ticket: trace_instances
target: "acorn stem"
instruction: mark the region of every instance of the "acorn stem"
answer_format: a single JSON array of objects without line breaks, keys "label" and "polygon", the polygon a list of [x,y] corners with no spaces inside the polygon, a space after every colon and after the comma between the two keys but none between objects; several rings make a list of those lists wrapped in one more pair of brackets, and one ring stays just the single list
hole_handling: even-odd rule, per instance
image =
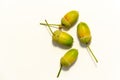
[{"label": "acorn stem", "polygon": [[98,61],[94,54],[93,53],[90,47],[88,45],[87,47],[91,53],[91,54],[97,63],[98,63]]},{"label": "acorn stem", "polygon": [[47,21],[48,20],[45,20],[46,24],[48,27],[51,33],[54,35],[53,31],[51,30],[50,26]]},{"label": "acorn stem", "polygon": [[[48,24],[51,26],[61,26],[61,24]],[[40,25],[48,25],[45,23],[40,23]]]},{"label": "acorn stem", "polygon": [[60,74],[62,69],[62,65],[60,65],[60,67],[59,71],[57,75],[57,79],[58,78]]}]

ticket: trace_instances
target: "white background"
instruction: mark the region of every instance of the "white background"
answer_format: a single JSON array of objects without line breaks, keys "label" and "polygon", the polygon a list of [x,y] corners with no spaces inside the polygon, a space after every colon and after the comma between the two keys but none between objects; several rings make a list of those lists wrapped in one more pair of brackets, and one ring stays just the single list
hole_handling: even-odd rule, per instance
[{"label": "white background", "polygon": [[[0,80],[120,80],[119,74],[120,70],[120,47],[120,38],[119,33],[120,35],[120,4],[119,0],[0,0]],[[57,46],[53,45],[51,36],[48,29],[46,27],[39,24],[41,22],[46,22],[44,21],[46,18],[49,23],[59,23],[60,25],[60,21],[64,14],[71,10],[75,10],[79,11],[80,16],[78,21],[76,25],[73,27],[68,31],[67,32],[72,35],[74,39],[74,43],[72,47],[72,48],[76,48],[79,50],[79,54],[78,58],[76,62],[73,66],[71,66],[69,70],[62,70],[59,78],[56,78],[57,73],[59,69],[60,59],[68,49],[64,49]],[[77,38],[76,32],[76,28],[77,24],[83,20],[85,22],[89,25],[91,31],[92,37],[92,41],[90,45],[91,48],[98,59],[99,60],[98,64],[95,64],[93,60],[91,58],[86,48],[81,47]],[[52,28],[53,31],[56,28]]]}]

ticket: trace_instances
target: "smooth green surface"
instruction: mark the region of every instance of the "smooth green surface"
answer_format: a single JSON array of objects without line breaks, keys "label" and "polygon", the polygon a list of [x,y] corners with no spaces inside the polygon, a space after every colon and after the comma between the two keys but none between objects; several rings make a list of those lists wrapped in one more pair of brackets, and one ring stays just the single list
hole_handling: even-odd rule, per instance
[{"label": "smooth green surface", "polygon": [[78,54],[78,50],[76,49],[72,49],[67,52],[65,54],[61,59],[60,62],[61,60],[61,65],[66,66],[66,67],[71,65],[76,61]]},{"label": "smooth green surface", "polygon": [[80,41],[82,43],[86,45],[87,45],[87,47],[95,61],[98,63],[98,61],[94,54],[93,53],[89,46],[89,44],[91,40],[91,34],[90,30],[88,26],[85,22],[80,22],[77,27],[77,34]]},{"label": "smooth green surface", "polygon": [[77,22],[79,15],[78,11],[72,10],[74,11],[71,11],[65,14],[65,15],[61,20],[61,25],[65,27],[66,28],[70,28],[71,27]]},{"label": "smooth green surface", "polygon": [[67,46],[72,46],[73,42],[73,40],[72,36],[65,32],[58,30],[57,29],[54,33],[53,37],[52,37],[54,41],[62,45]]},{"label": "smooth green surface", "polygon": [[86,44],[90,43],[91,39],[91,35],[90,30],[88,26],[85,22],[80,22],[77,27],[77,32],[78,38],[79,38],[81,43]]},{"label": "smooth green surface", "polygon": [[64,55],[60,60],[60,68],[58,72],[57,76],[58,78],[61,72],[62,68],[63,67],[68,67],[72,65],[76,60],[78,56],[78,50],[76,49],[71,49],[64,54]]}]

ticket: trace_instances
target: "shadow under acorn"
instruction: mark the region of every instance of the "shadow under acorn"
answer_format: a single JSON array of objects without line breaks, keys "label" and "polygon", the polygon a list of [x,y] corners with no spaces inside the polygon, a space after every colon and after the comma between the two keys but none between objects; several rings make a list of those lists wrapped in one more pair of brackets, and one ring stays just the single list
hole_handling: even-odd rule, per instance
[{"label": "shadow under acorn", "polygon": [[[96,63],[90,54],[88,54],[93,62],[93,63],[95,66],[96,68],[97,66],[97,64]],[[90,53],[90,52],[87,48],[88,53]]]},{"label": "shadow under acorn", "polygon": [[63,49],[70,49],[72,46],[73,45],[69,46],[65,46],[61,44],[59,44],[56,42],[52,40],[52,44],[56,47],[59,47]]}]

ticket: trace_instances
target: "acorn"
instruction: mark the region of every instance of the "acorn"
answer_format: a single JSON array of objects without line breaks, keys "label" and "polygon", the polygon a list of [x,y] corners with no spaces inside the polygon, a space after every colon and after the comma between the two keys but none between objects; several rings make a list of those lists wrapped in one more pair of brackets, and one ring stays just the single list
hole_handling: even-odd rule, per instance
[{"label": "acorn", "polygon": [[79,15],[78,11],[72,10],[74,11],[71,11],[67,13],[66,14],[61,20],[61,26],[62,26],[68,29],[70,28],[77,22]]},{"label": "acorn", "polygon": [[46,20],[45,21],[48,26],[48,27],[52,34],[52,40],[57,43],[61,45],[68,46],[66,47],[71,47],[73,43],[73,37],[69,34],[60,30],[57,30],[53,32],[50,27]]},{"label": "acorn", "polygon": [[67,47],[72,46],[73,42],[73,39],[71,35],[65,32],[59,30],[55,30],[57,31],[54,31],[53,35],[54,34],[52,37],[53,41],[54,41],[65,46],[69,46]]},{"label": "acorn", "polygon": [[82,44],[86,45],[86,46],[89,50],[90,51],[92,56],[97,63],[98,63],[98,61],[94,54],[93,53],[90,47],[89,47],[91,40],[91,34],[90,30],[88,26],[85,22],[80,22],[77,27],[77,34],[79,39]]},{"label": "acorn", "polygon": [[[64,28],[69,29],[77,22],[79,15],[78,11],[74,10],[73,10],[71,11],[70,11],[63,16],[61,20],[61,24],[48,24],[51,26],[59,26],[59,29]],[[45,23],[39,23],[42,25],[48,25]]]},{"label": "acorn", "polygon": [[61,57],[60,62],[60,67],[59,72],[58,72],[57,76],[58,78],[62,69],[62,67],[69,67],[77,60],[78,54],[78,50],[76,49],[71,49],[65,53],[63,57]]},{"label": "acorn", "polygon": [[87,24],[83,22],[80,22],[77,27],[77,33],[81,43],[86,44],[86,45],[90,43],[91,41],[91,33],[89,28]]}]

